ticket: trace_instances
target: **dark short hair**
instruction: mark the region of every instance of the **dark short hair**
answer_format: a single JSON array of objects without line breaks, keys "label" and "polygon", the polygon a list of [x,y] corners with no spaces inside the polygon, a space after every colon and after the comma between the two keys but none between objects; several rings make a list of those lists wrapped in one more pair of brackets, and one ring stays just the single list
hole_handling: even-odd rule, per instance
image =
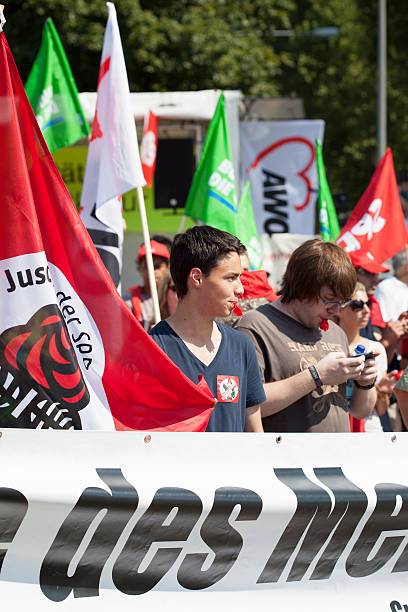
[{"label": "dark short hair", "polygon": [[184,233],[176,235],[173,241],[170,259],[170,272],[175,285],[178,297],[181,298],[187,294],[187,282],[189,274],[192,268],[198,267],[207,277],[213,268],[217,266],[219,260],[234,252],[240,255],[245,252],[245,248],[236,236],[229,233],[210,226],[203,225],[190,228]]},{"label": "dark short hair", "polygon": [[325,242],[319,239],[313,239],[305,242],[292,253],[282,280],[281,288],[278,294],[282,296],[282,302],[286,303],[292,300],[312,300],[317,298],[320,294],[321,289],[324,285],[328,286],[336,297],[346,300],[351,297],[357,280],[355,269],[347,253],[338,245],[332,242]]}]

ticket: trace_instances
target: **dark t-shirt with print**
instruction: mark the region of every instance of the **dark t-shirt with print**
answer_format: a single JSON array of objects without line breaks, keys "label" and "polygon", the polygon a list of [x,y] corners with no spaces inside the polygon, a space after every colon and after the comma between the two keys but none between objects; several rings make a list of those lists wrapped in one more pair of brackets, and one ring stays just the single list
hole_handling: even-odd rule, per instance
[{"label": "dark t-shirt with print", "polygon": [[[348,356],[348,342],[344,331],[330,320],[328,331],[322,331],[317,328],[307,328],[272,305],[267,304],[245,314],[235,327],[250,337],[254,342],[263,379],[266,383],[286,379],[317,363],[321,359],[329,352],[340,351]],[[350,431],[349,418],[347,410],[346,383],[338,385],[324,385],[320,390],[316,389],[279,412],[263,419],[264,430],[276,432],[341,432]]]},{"label": "dark t-shirt with print", "polygon": [[166,321],[161,321],[149,332],[152,337],[168,356],[193,383],[198,383],[198,375],[203,375],[212,393],[217,400],[209,421],[206,431],[217,432],[240,432],[244,431],[246,408],[258,405],[266,400],[254,347],[250,340],[237,331],[218,323],[222,336],[221,342],[216,355],[209,365],[203,364],[187,347],[182,340]]}]

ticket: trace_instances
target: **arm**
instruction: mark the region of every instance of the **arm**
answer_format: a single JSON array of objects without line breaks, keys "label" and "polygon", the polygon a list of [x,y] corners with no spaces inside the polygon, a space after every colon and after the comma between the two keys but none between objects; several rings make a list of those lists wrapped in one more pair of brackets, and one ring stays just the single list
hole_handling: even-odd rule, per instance
[{"label": "arm", "polygon": [[357,376],[349,376],[357,383],[362,386],[368,386],[373,385],[371,389],[358,388],[355,384],[350,403],[350,412],[355,418],[362,419],[369,415],[374,408],[377,398],[377,392],[375,386],[374,387],[377,374],[376,358],[372,359],[364,360],[364,366],[362,372]]},{"label": "arm", "polygon": [[[316,385],[309,370],[307,369],[289,378],[264,384],[264,388],[266,396],[266,401],[261,405],[262,417],[266,417],[279,412],[306,395],[315,389]],[[315,365],[323,385],[334,385],[344,383],[347,379],[360,376],[364,366],[364,361],[363,357],[350,358],[345,357],[343,353],[338,352],[329,353]]]},{"label": "arm", "polygon": [[388,373],[384,372],[382,377],[377,383],[376,387],[377,391],[377,400],[375,405],[375,409],[377,413],[380,417],[387,411],[390,404],[390,397],[393,391],[393,389],[397,381],[396,375],[398,374],[398,370],[394,370]]},{"label": "arm", "polygon": [[398,405],[401,415],[403,421],[406,428],[408,428],[408,392],[398,388],[394,388],[394,393],[397,399]]},{"label": "arm", "polygon": [[261,418],[261,414],[260,405],[251,407],[246,409],[245,419],[245,423],[244,432],[259,432],[263,433],[263,428]]},{"label": "arm", "polygon": [[388,321],[383,331],[381,342],[386,350],[388,360],[389,362],[392,358],[400,340],[405,332],[405,330],[402,321],[398,320],[399,321]]},{"label": "arm", "polygon": [[375,387],[368,390],[361,389],[354,387],[350,403],[350,411],[352,415],[356,418],[363,419],[371,413],[375,406],[377,398],[377,392]]},{"label": "arm", "polygon": [[264,384],[264,389],[266,396],[266,401],[262,404],[261,409],[263,418],[279,412],[306,395],[316,388],[315,383],[308,369],[307,369],[289,378]]}]

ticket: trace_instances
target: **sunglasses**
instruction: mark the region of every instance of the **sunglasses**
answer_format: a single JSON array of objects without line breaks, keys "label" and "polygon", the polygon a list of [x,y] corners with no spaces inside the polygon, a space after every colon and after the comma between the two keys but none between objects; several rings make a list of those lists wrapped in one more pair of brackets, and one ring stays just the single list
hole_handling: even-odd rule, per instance
[{"label": "sunglasses", "polygon": [[366,306],[369,308],[371,307],[372,301],[370,297],[365,303],[363,300],[349,300],[351,301],[346,304],[346,306],[350,306],[351,310],[355,312],[361,310]]}]

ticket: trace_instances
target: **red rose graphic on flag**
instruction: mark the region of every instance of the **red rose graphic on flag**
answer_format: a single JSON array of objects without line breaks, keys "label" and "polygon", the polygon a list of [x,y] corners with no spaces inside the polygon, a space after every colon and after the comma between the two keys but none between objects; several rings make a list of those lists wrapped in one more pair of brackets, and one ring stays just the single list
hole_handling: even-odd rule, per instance
[{"label": "red rose graphic on flag", "polygon": [[0,426],[11,427],[69,429],[81,429],[81,423],[78,412],[89,403],[89,394],[68,335],[64,321],[57,305],[52,304],[41,308],[35,313],[26,324],[13,327],[3,332],[0,337]]}]

